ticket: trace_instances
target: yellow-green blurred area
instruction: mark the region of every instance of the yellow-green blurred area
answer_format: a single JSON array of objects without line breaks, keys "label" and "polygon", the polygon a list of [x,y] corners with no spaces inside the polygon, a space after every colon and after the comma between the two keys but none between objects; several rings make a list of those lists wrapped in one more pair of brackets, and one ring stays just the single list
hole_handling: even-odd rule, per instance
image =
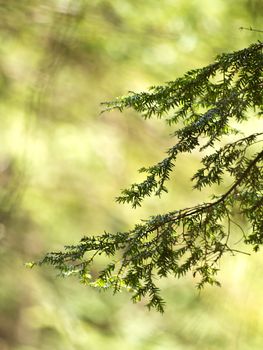
[{"label": "yellow-green blurred area", "polygon": [[[130,350],[204,350],[229,349],[254,350],[263,348],[262,258],[260,254],[230,256],[223,258],[219,277],[223,288],[208,287],[200,295],[194,287],[195,281],[189,276],[180,281],[171,279],[159,281],[167,304],[164,316],[146,309],[143,302],[135,305],[129,300],[130,296],[124,293],[112,296],[111,292],[100,293],[79,284],[77,280],[56,278],[55,272],[47,268],[26,269],[24,263],[41,257],[45,252],[62,249],[64,245],[76,243],[85,235],[126,230],[150,215],[180,208],[208,200],[212,191],[192,192],[190,179],[201,157],[198,153],[181,157],[171,181],[169,194],[160,199],[154,198],[146,201],[144,206],[135,211],[127,205],[119,205],[114,200],[120,190],[141,179],[136,169],[158,162],[174,141],[169,135],[174,131],[161,120],[145,120],[131,111],[102,113],[101,102],[111,100],[130,91],[142,91],[152,85],[158,85],[182,75],[188,70],[209,64],[217,54],[240,49],[262,38],[255,32],[238,30],[240,26],[262,29],[263,0],[162,0],[38,0],[0,0],[0,111],[1,115],[0,180],[0,350],[97,350],[101,349]],[[238,241],[242,233],[237,229],[233,241]]]}]

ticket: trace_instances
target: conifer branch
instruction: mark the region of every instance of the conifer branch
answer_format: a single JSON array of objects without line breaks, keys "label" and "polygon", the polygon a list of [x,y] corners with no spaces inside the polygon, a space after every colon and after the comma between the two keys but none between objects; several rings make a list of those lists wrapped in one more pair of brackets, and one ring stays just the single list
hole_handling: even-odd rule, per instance
[{"label": "conifer branch", "polygon": [[[40,262],[28,264],[30,266],[47,264],[53,266],[61,276],[77,275],[83,284],[100,289],[112,289],[115,293],[124,288],[132,293],[132,300],[136,302],[145,299],[148,307],[164,312],[164,301],[161,297],[157,279],[172,275],[178,279],[190,272],[197,281],[197,286],[200,290],[205,284],[220,285],[216,277],[219,261],[227,253],[248,253],[232,247],[229,242],[233,224],[241,228],[242,234],[241,241],[253,246],[254,251],[258,251],[263,242],[263,208],[262,203],[263,183],[262,150],[251,151],[260,146],[262,131],[246,136],[216,149],[216,141],[222,142],[223,136],[240,133],[232,127],[233,122],[245,123],[253,112],[258,119],[263,116],[263,79],[262,75],[263,59],[263,43],[259,42],[239,51],[218,56],[215,63],[203,68],[190,71],[183,76],[162,86],[152,87],[149,92],[134,93],[105,104],[107,110],[116,108],[122,111],[127,108],[132,108],[146,118],[155,116],[164,118],[171,127],[182,121],[184,126],[174,131],[173,136],[177,138],[175,145],[168,150],[166,157],[155,165],[139,170],[147,174],[146,179],[142,182],[122,191],[122,195],[116,199],[119,203],[129,202],[134,207],[141,205],[144,198],[153,194],[158,196],[168,191],[165,185],[175,167],[178,154],[189,153],[199,147],[200,153],[205,149],[209,152],[201,159],[202,167],[193,175],[194,189],[200,190],[206,186],[223,184],[225,173],[233,177],[233,183],[227,191],[220,196],[214,196],[212,201],[164,214],[156,215],[136,225],[130,231],[111,234],[106,232],[99,236],[84,236],[77,245],[65,246],[63,251],[47,253]],[[99,274],[93,272],[92,265],[101,254],[111,260]],[[233,216],[233,208],[238,208],[239,215],[252,227],[246,233]]]}]

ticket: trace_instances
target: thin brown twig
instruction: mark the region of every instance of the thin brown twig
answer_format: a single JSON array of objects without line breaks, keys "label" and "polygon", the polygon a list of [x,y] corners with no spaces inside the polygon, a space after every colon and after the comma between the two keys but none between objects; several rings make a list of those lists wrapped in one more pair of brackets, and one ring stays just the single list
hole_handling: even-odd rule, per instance
[{"label": "thin brown twig", "polygon": [[242,30],[246,30],[256,32],[263,33],[263,30],[255,29],[251,27],[246,28],[248,27],[242,27],[242,26],[238,29]]}]

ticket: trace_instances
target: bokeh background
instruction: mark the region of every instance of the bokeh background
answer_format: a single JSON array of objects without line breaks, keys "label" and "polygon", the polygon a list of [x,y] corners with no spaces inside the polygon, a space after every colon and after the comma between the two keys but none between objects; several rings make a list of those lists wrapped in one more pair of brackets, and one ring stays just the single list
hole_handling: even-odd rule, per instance
[{"label": "bokeh background", "polygon": [[173,131],[160,120],[144,120],[131,111],[103,113],[100,103],[132,91],[141,91],[152,85],[160,84],[178,77],[188,70],[209,64],[219,53],[240,49],[260,39],[260,34],[248,31],[240,31],[239,27],[254,27],[262,30],[263,0],[161,0],[19,0],[0,0],[0,112],[1,118],[0,141],[0,350],[94,350],[103,349],[150,350],[175,349],[192,350],[243,349],[254,350],[263,348],[263,319],[262,276],[263,260],[261,255],[226,257],[221,263],[222,270],[219,276],[223,288],[208,287],[199,295],[190,276],[181,281],[170,279],[161,282],[167,305],[164,316],[146,309],[143,302],[134,306],[126,293],[113,296],[110,292],[100,293],[78,284],[77,280],[56,278],[55,272],[47,268],[26,269],[24,263],[41,257],[45,252],[62,248],[64,244],[76,244],[83,235],[129,229],[137,222],[149,215],[179,208],[205,200],[210,191],[193,192],[189,180],[200,159],[198,154],[179,159],[178,166],[170,186],[170,193],[161,199],[146,200],[144,206],[135,211],[128,206],[116,204],[114,200],[121,190],[139,179],[137,168],[159,161],[173,141],[168,135]]}]

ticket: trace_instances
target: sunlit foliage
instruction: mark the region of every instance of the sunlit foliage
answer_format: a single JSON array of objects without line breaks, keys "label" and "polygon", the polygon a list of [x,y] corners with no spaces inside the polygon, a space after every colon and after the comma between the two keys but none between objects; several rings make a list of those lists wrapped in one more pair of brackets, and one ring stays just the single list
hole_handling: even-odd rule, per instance
[{"label": "sunlit foliage", "polygon": [[[197,148],[200,152],[209,151],[202,159],[202,166],[193,177],[194,188],[200,190],[204,187],[222,183],[226,174],[232,178],[232,185],[223,193],[213,197],[211,201],[188,208],[150,217],[130,231],[84,237],[78,245],[66,246],[65,251],[48,253],[38,264],[51,264],[64,276],[77,274],[83,283],[103,289],[112,287],[115,293],[124,287],[132,292],[132,298],[135,302],[146,296],[149,300],[147,305],[163,312],[164,301],[160,296],[156,280],[171,274],[176,277],[183,277],[189,270],[198,280],[197,285],[200,289],[207,283],[220,285],[215,276],[218,270],[218,263],[223,254],[238,252],[229,242],[234,207],[247,222],[250,228],[242,231],[242,237],[245,243],[253,245],[256,252],[263,242],[262,169],[263,150],[254,151],[252,146],[262,140],[262,132],[241,137],[238,129],[232,127],[233,122],[244,123],[250,118],[251,110],[259,119],[263,112],[263,77],[262,73],[263,61],[262,49],[263,44],[260,42],[242,50],[218,56],[214,64],[188,72],[182,77],[163,86],[152,87],[149,92],[134,93],[105,104],[108,109],[120,109],[133,108],[146,119],[155,116],[165,119],[173,129],[179,122],[183,125],[172,132],[177,141],[167,152],[167,157],[155,165],[139,170],[147,175],[145,180],[122,191],[122,195],[116,199],[121,203],[131,203],[133,207],[140,206],[143,199],[153,194],[158,196],[167,191],[166,184],[175,166],[178,153],[190,153]],[[93,276],[89,269],[96,255],[103,254],[111,258],[112,262],[97,276]],[[231,134],[240,136],[237,140],[222,146],[223,137]]]}]

